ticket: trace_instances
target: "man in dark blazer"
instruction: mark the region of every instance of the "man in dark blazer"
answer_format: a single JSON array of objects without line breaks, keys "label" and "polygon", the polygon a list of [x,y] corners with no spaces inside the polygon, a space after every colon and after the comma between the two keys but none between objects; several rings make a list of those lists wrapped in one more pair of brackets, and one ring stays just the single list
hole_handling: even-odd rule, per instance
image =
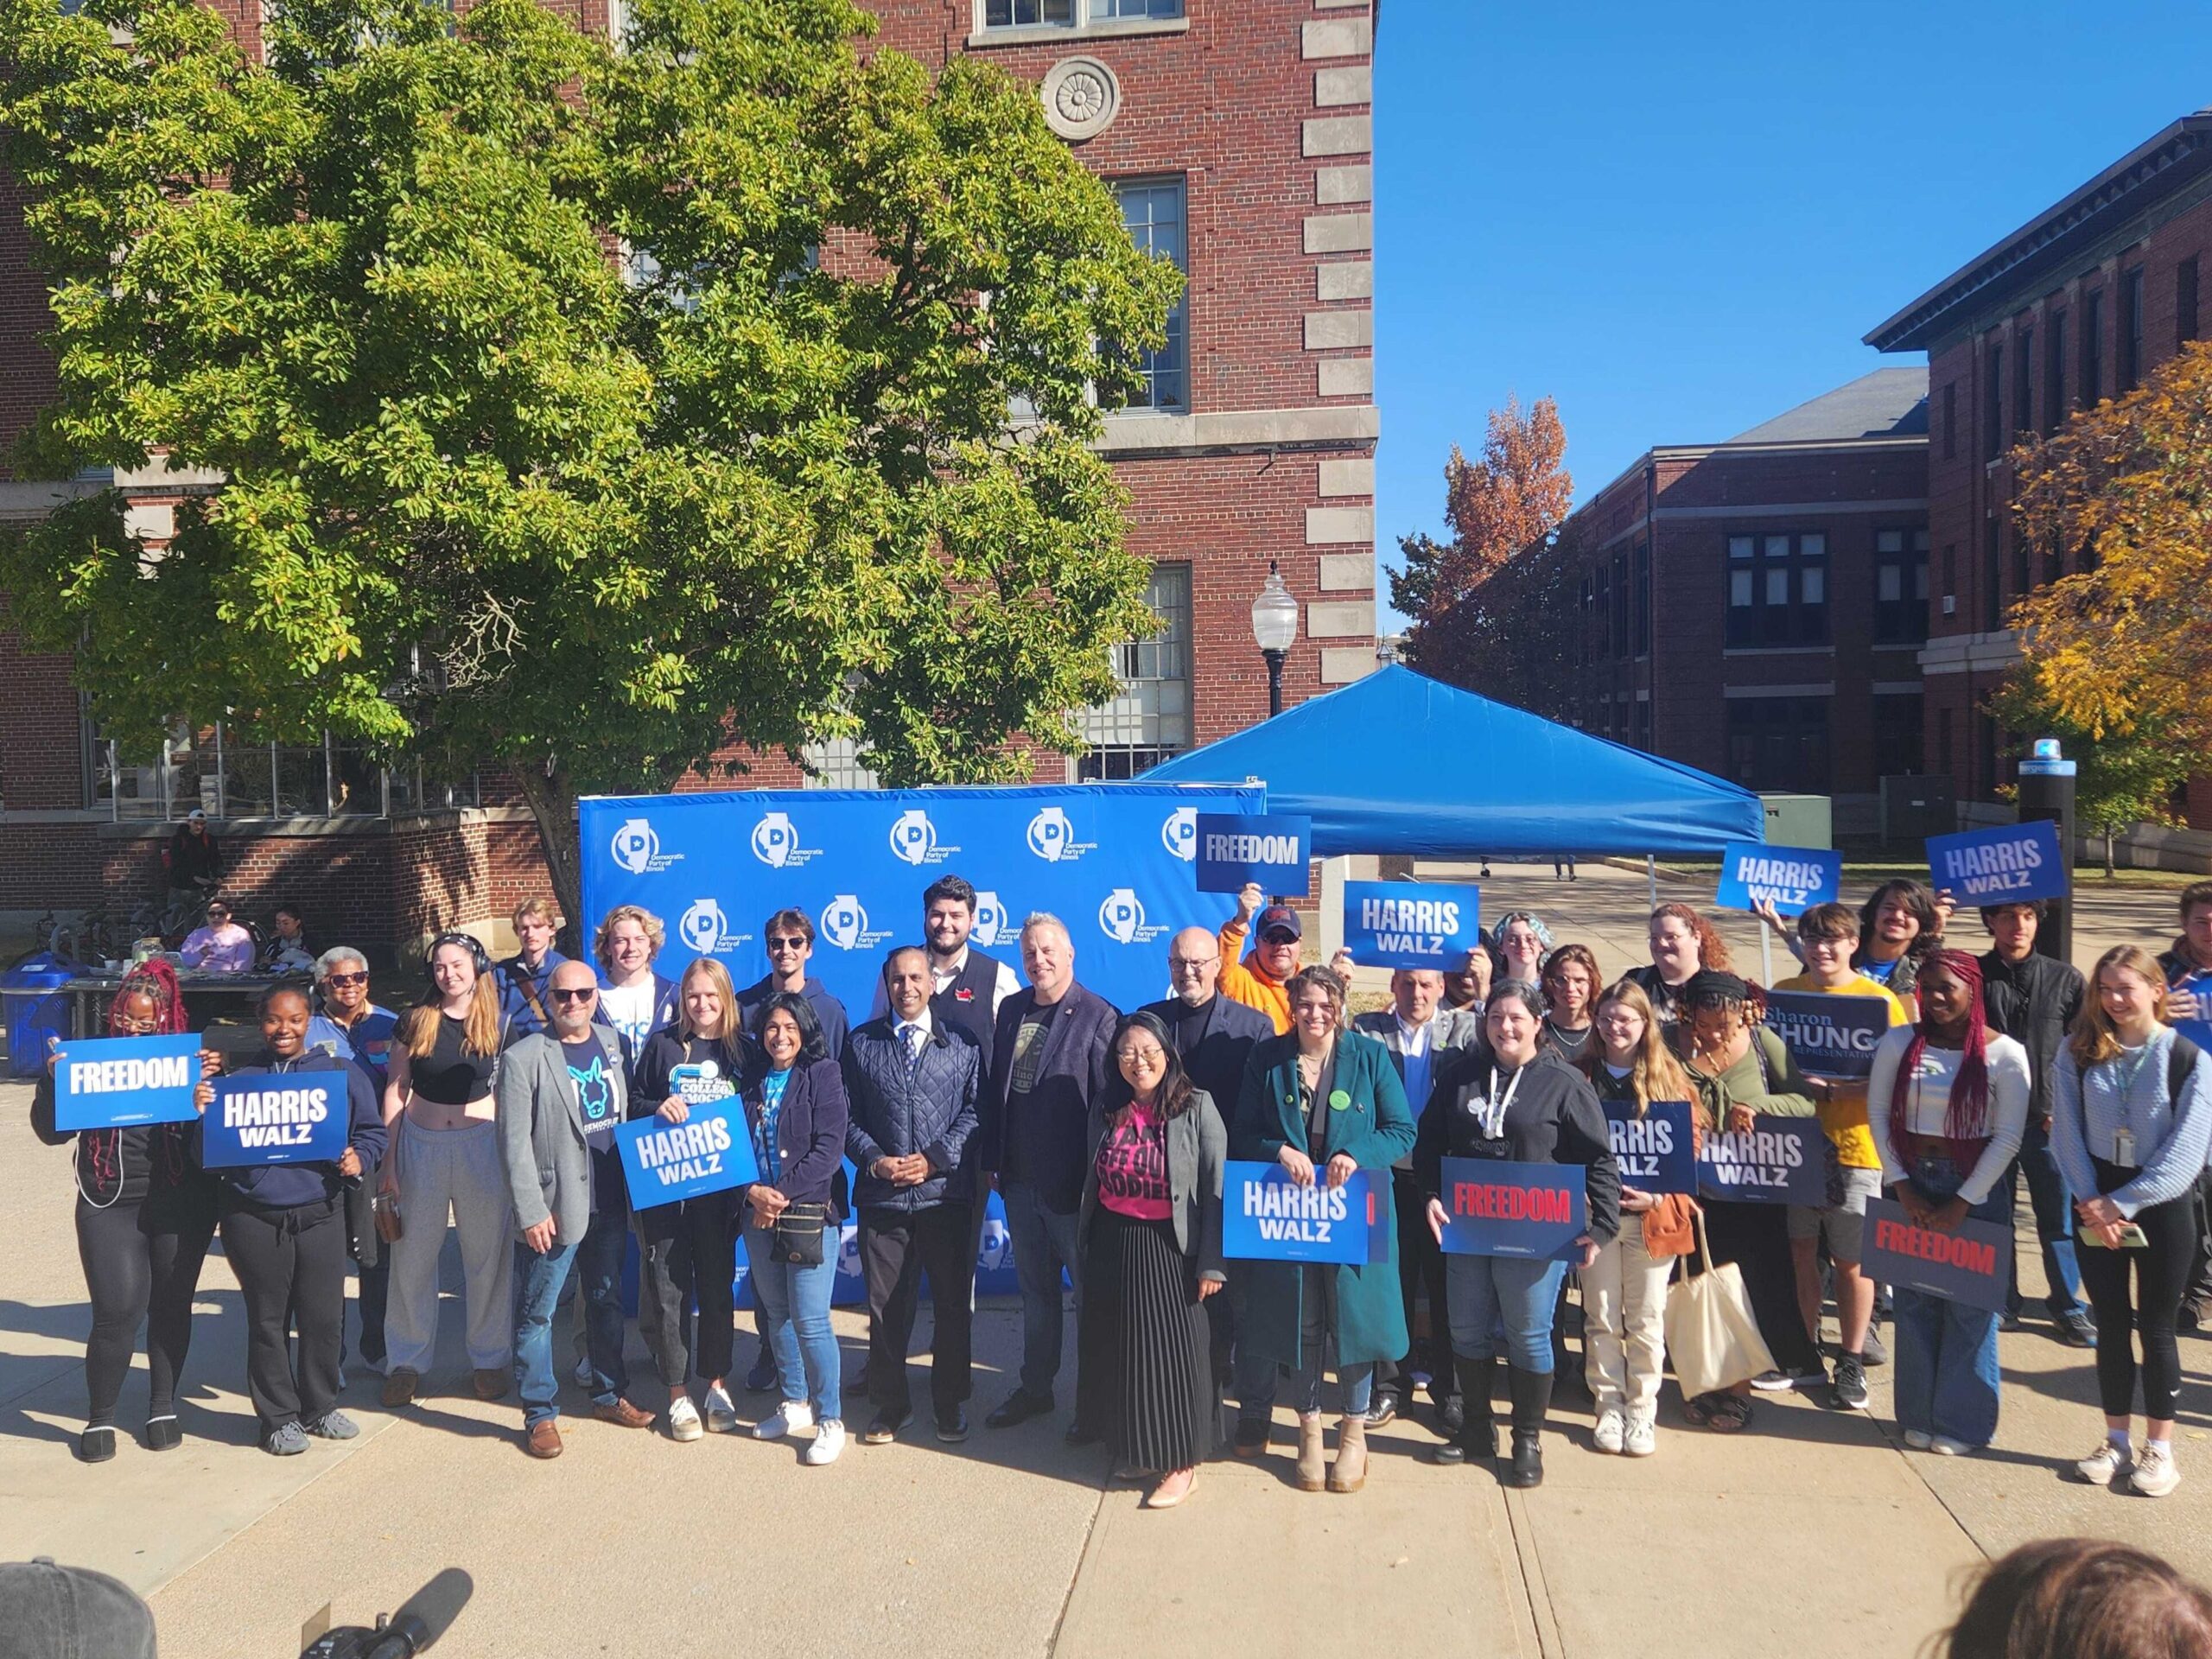
[{"label": "man in dark blazer", "polygon": [[985,1178],[996,1175],[1014,1257],[1023,1311],[1023,1359],[1019,1386],[985,1421],[992,1427],[1009,1427],[1051,1410],[1062,1344],[1062,1268],[1077,1287],[1077,1318],[1082,1318],[1077,1235],[1083,1189],[1094,1150],[1090,1138],[1091,1115],[1103,1098],[1117,1009],[1075,982],[1075,952],[1068,930],[1057,918],[1039,912],[1027,918],[1020,940],[1030,987],[1008,997],[999,1013],[979,1131]]}]

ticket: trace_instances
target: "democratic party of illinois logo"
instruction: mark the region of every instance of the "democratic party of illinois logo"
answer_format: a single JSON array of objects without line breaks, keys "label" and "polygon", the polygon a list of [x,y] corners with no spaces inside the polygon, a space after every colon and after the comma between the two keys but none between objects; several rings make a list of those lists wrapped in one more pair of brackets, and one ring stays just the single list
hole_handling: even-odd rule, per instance
[{"label": "democratic party of illinois logo", "polygon": [[682,854],[663,855],[658,837],[649,819],[639,817],[627,819],[614,831],[610,842],[611,855],[619,868],[630,874],[639,875],[663,871],[682,858]]},{"label": "democratic party of illinois logo", "polygon": [[1164,926],[1147,925],[1143,904],[1132,887],[1118,887],[1110,891],[1099,906],[1098,918],[1101,931],[1109,938],[1124,945],[1150,943],[1168,931]]},{"label": "democratic party of illinois logo", "polygon": [[682,914],[677,924],[679,937],[686,946],[701,956],[715,954],[722,945],[728,932],[727,917],[717,901],[710,897],[696,898]]},{"label": "democratic party of illinois logo", "polygon": [[984,890],[977,892],[975,919],[970,937],[975,943],[987,950],[1013,941],[1017,929],[996,891]]},{"label": "democratic party of illinois logo", "polygon": [[914,867],[940,861],[957,848],[940,847],[936,828],[925,810],[910,809],[902,812],[891,826],[888,842],[895,856]]},{"label": "democratic party of illinois logo", "polygon": [[753,827],[750,844],[756,859],[774,868],[794,868],[804,864],[822,850],[802,847],[798,830],[787,813],[779,810],[766,812]]},{"label": "democratic party of illinois logo", "polygon": [[820,912],[821,932],[830,944],[845,951],[871,950],[889,937],[887,931],[871,930],[868,913],[856,894],[841,893],[833,897]]},{"label": "democratic party of illinois logo", "polygon": [[1160,833],[1163,844],[1168,852],[1185,862],[1195,861],[1198,808],[1185,805],[1173,810],[1163,822]]},{"label": "democratic party of illinois logo", "polygon": [[1050,804],[1039,810],[1028,823],[1026,838],[1030,850],[1039,858],[1051,862],[1072,861],[1094,849],[1095,844],[1077,840],[1075,827],[1062,807]]}]

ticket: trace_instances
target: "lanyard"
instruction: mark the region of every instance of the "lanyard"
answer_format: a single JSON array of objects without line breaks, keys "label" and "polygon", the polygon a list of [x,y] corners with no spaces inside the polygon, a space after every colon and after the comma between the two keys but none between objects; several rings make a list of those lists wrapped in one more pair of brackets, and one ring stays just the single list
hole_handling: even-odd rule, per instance
[{"label": "lanyard", "polygon": [[1497,1092],[1498,1071],[1494,1065],[1484,1104],[1478,1110],[1478,1119],[1485,1139],[1495,1141],[1501,1138],[1505,1116],[1528,1067],[1524,1066],[1515,1071],[1501,1098]]}]

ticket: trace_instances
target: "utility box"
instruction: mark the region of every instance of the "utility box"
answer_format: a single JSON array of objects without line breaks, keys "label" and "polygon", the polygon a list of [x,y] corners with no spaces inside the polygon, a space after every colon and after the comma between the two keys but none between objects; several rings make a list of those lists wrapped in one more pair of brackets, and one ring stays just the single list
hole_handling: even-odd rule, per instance
[{"label": "utility box", "polygon": [[1772,845],[1826,849],[1833,848],[1832,803],[1827,796],[1774,793],[1762,793],[1760,797],[1764,811],[1766,842]]},{"label": "utility box", "polygon": [[1881,840],[1885,847],[1900,844],[1918,845],[1930,836],[1951,834],[1959,830],[1952,779],[1948,776],[1907,775],[1880,779]]}]

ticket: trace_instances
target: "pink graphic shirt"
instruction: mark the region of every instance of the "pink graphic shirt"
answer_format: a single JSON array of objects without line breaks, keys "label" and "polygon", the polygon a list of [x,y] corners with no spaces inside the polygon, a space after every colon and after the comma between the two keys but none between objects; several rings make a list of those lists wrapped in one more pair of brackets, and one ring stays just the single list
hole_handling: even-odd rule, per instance
[{"label": "pink graphic shirt", "polygon": [[1097,1151],[1096,1162],[1100,1200],[1109,1209],[1135,1219],[1153,1221],[1167,1220],[1172,1213],[1165,1142],[1165,1122],[1144,1105],[1133,1103],[1122,1125],[1109,1132]]}]

